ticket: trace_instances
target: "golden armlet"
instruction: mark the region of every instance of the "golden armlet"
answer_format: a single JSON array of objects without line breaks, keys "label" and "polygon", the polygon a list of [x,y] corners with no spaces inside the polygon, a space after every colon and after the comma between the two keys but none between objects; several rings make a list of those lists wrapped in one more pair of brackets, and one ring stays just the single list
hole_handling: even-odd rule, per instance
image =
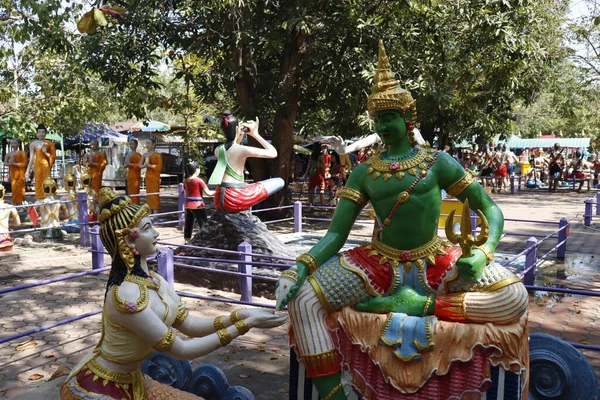
[{"label": "golden armlet", "polygon": [[300,262],[304,264],[309,270],[309,273],[312,274],[318,269],[318,264],[314,256],[308,253],[305,253],[296,258],[296,262]]},{"label": "golden armlet", "polygon": [[189,313],[187,309],[184,307],[182,308],[180,308],[177,314],[174,322],[173,325],[178,325],[182,323],[187,317]]},{"label": "golden armlet", "polygon": [[154,346],[153,345],[154,349],[160,352],[165,352],[169,350],[174,342],[176,337],[172,329],[170,328],[169,327],[167,331],[161,340]]},{"label": "golden armlet", "polygon": [[223,322],[224,316],[218,316],[213,320],[213,324],[215,331],[219,331],[220,330],[225,329],[224,323]]},{"label": "golden armlet", "polygon": [[220,342],[218,347],[223,347],[229,344],[232,340],[232,339],[231,335],[227,329],[222,329],[216,332]]},{"label": "golden armlet", "polygon": [[466,171],[466,173],[464,176],[454,183],[446,190],[448,194],[456,197],[462,193],[470,185],[475,181],[475,179],[470,171]]},{"label": "golden armlet", "polygon": [[234,311],[230,314],[230,319],[232,324],[234,324],[239,321],[242,320],[238,315],[239,309]]},{"label": "golden armlet", "polygon": [[363,207],[369,202],[364,195],[360,192],[354,189],[348,187],[344,187],[337,192],[339,198],[345,198],[353,201]]},{"label": "golden armlet", "polygon": [[245,320],[240,320],[242,321],[239,321],[234,324],[237,330],[240,335],[243,335],[249,332],[250,328],[248,324],[247,324]]},{"label": "golden armlet", "polygon": [[494,258],[493,254],[490,250],[486,245],[481,245],[483,246],[475,246],[474,248],[479,250],[483,252],[486,257],[487,261],[488,264],[494,260]]}]

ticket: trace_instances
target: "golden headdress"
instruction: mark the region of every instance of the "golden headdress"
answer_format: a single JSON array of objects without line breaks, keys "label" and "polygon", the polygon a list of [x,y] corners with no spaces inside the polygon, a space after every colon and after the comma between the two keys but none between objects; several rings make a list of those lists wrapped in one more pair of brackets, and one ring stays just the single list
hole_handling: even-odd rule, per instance
[{"label": "golden headdress", "polygon": [[54,179],[53,179],[49,176],[47,177],[46,177],[42,183],[42,186],[45,197],[50,195],[54,195],[56,193],[57,189],[57,185]]},{"label": "golden headdress", "polygon": [[110,188],[104,187],[100,189],[100,206],[101,210],[98,219],[100,223],[100,237],[108,253],[114,258],[118,253],[125,263],[129,272],[133,268],[134,262],[134,255],[125,238],[139,223],[141,219],[149,214],[149,209],[147,204],[140,205],[132,204],[130,198],[126,196],[119,196]]},{"label": "golden headdress", "polygon": [[89,173],[89,167],[86,167],[83,173],[80,178],[81,179],[81,183],[83,187],[90,187],[91,183],[91,176]]},{"label": "golden headdress", "polygon": [[371,94],[368,98],[367,105],[368,111],[371,113],[382,110],[388,110],[393,109],[403,111],[401,112],[411,111],[413,122],[416,118],[416,114],[415,101],[409,91],[401,87],[399,82],[395,80],[382,40],[379,40],[379,53],[377,70],[374,77],[374,83]]},{"label": "golden headdress", "polygon": [[68,164],[66,174],[64,178],[64,182],[65,188],[69,192],[71,188],[74,189],[75,187],[75,179],[72,173],[72,166]]}]

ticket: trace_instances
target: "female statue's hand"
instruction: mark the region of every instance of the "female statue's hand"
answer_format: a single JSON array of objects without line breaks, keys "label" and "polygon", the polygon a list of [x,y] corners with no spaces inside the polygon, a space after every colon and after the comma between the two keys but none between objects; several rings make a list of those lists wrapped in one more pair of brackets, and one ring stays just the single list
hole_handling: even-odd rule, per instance
[{"label": "female statue's hand", "polygon": [[[287,322],[288,318],[287,314],[275,314],[274,310],[259,308],[255,308],[251,309],[246,309],[244,314],[250,314],[245,319],[247,323],[251,328],[255,327],[257,328],[266,329],[276,327],[281,325]],[[241,310],[238,315],[242,316]]]},{"label": "female statue's hand", "polygon": [[247,128],[246,134],[253,137],[257,134],[258,134],[259,118],[257,117],[255,121],[250,120],[245,122],[241,124],[241,128]]},{"label": "female statue's hand", "polygon": [[286,306],[296,295],[308,276],[308,268],[302,263],[297,263],[295,269],[293,267],[288,271],[297,273],[297,280],[296,282],[287,276],[282,276],[276,284],[276,308],[279,310]]}]

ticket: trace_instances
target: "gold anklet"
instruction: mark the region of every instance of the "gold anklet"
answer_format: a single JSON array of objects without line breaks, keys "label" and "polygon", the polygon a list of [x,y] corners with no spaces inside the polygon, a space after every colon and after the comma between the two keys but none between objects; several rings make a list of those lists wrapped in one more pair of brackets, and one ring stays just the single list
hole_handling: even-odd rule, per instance
[{"label": "gold anklet", "polygon": [[223,322],[224,316],[218,316],[213,320],[213,324],[215,331],[219,331],[220,330],[225,329],[224,323]]},{"label": "gold anklet", "polygon": [[230,319],[232,324],[234,324],[239,321],[242,320],[238,315],[239,309],[238,309],[234,311],[230,314]]},{"label": "gold anklet", "polygon": [[223,347],[231,343],[232,339],[231,335],[228,330],[229,329],[222,329],[216,332],[216,333],[219,338],[220,344],[218,347]]},{"label": "gold anklet", "polygon": [[332,389],[332,391],[322,400],[331,400],[336,393],[341,390],[343,386],[340,382],[337,386]]}]

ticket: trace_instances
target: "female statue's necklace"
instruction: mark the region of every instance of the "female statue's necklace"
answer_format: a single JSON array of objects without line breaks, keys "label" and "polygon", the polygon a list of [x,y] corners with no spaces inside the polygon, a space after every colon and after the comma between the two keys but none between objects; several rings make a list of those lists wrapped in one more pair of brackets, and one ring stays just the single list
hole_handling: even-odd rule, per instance
[{"label": "female statue's necklace", "polygon": [[415,149],[407,155],[397,158],[387,158],[387,153],[381,154],[386,160],[380,159],[380,153],[375,155],[364,163],[370,167],[366,170],[368,175],[372,174],[374,180],[377,180],[381,175],[386,182],[394,175],[398,180],[402,180],[406,173],[416,177],[419,173],[422,176],[427,175],[428,165],[433,160],[434,150],[431,154],[424,148]]}]

